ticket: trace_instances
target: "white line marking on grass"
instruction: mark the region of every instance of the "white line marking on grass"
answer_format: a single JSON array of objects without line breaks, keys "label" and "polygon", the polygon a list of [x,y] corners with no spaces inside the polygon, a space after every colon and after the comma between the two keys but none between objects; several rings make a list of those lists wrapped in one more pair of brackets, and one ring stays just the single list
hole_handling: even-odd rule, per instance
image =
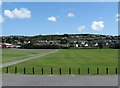
[{"label": "white line marking on grass", "polygon": [[5,64],[0,64],[0,68],[6,67],[7,66],[12,65],[23,62],[34,59],[41,57],[46,56],[52,53],[58,52],[60,50],[54,50],[56,51],[46,53],[41,55],[28,58],[22,59],[23,60],[18,60],[10,62],[4,63]]}]

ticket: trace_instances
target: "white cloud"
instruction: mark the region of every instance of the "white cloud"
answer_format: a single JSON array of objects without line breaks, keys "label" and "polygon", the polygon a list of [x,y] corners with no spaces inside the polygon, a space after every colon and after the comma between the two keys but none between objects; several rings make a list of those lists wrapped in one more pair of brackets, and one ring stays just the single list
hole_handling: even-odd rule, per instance
[{"label": "white cloud", "polygon": [[2,15],[0,15],[0,23],[3,23],[4,21],[4,19]]},{"label": "white cloud", "polygon": [[76,16],[72,13],[68,13],[67,17],[68,16],[69,17],[73,17]]},{"label": "white cloud", "polygon": [[120,14],[116,14],[116,17],[120,17]]},{"label": "white cloud", "polygon": [[61,35],[62,34],[58,32],[54,33],[57,35]]},{"label": "white cloud", "polygon": [[120,21],[120,14],[116,14],[116,21]]},{"label": "white cloud", "polygon": [[116,18],[117,23],[119,20],[120,22],[120,18]]},{"label": "white cloud", "polygon": [[78,27],[78,31],[80,32],[86,29],[86,27],[87,26],[83,25]]},{"label": "white cloud", "polygon": [[23,19],[26,18],[30,18],[31,16],[31,11],[25,8],[21,8],[19,9],[15,8],[15,9],[11,11],[9,10],[4,10],[4,15],[12,19],[15,18]]},{"label": "white cloud", "polygon": [[104,26],[104,22],[102,21],[94,21],[91,26],[92,29],[96,31],[100,31],[103,30]]},{"label": "white cloud", "polygon": [[14,13],[9,10],[4,10],[4,15],[10,18],[15,18]]},{"label": "white cloud", "polygon": [[57,18],[56,20],[56,17],[52,16],[48,18],[49,21],[56,22]]}]

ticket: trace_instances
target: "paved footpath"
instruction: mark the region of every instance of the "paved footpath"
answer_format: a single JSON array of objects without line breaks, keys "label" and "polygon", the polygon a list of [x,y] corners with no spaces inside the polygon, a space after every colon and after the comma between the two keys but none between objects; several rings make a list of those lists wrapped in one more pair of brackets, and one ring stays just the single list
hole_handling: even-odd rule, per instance
[{"label": "paved footpath", "polygon": [[62,76],[56,75],[52,75],[54,76],[48,75],[18,75],[12,74],[14,75],[10,74],[3,74],[2,77],[2,85],[5,86],[117,86],[118,84],[118,77],[117,75],[111,76],[75,76],[65,75],[67,76],[61,75]]},{"label": "paved footpath", "polygon": [[34,59],[48,55],[52,53],[54,53],[60,50],[54,50],[56,51],[52,51],[41,55],[28,58],[23,59],[10,62],[4,63],[5,64],[0,64],[0,68],[6,67],[7,66],[12,65],[26,61]]}]

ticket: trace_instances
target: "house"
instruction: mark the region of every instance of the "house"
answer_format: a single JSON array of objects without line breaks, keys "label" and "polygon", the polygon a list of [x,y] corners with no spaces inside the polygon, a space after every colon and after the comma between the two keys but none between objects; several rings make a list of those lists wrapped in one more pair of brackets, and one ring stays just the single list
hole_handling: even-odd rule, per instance
[{"label": "house", "polygon": [[86,43],[85,46],[86,47],[90,46]]},{"label": "house", "polygon": [[6,45],[1,43],[0,44],[0,48],[6,48]]},{"label": "house", "polygon": [[69,44],[61,44],[62,47],[69,47]]},{"label": "house", "polygon": [[76,47],[79,47],[78,43],[77,45],[76,43]]},{"label": "house", "polygon": [[98,45],[98,43],[95,43],[94,46],[97,47]]},{"label": "house", "polygon": [[15,48],[20,48],[22,46],[20,45],[14,45]]},{"label": "house", "polygon": [[4,43],[6,46],[6,48],[14,48],[14,45],[13,44],[5,43]]},{"label": "house", "polygon": [[41,43],[47,43],[49,41],[45,40],[39,40],[36,42]]},{"label": "house", "polygon": [[0,46],[0,48],[14,48],[14,45],[13,44],[5,43],[1,43]]}]

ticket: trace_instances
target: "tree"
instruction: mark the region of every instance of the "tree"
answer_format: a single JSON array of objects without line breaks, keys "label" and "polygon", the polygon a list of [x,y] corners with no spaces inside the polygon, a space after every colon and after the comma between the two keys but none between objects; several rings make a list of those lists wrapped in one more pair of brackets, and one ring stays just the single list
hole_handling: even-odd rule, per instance
[{"label": "tree", "polygon": [[67,44],[68,42],[68,40],[66,39],[61,39],[61,44]]},{"label": "tree", "polygon": [[99,41],[98,44],[99,49],[102,49],[103,47],[103,41]]}]

